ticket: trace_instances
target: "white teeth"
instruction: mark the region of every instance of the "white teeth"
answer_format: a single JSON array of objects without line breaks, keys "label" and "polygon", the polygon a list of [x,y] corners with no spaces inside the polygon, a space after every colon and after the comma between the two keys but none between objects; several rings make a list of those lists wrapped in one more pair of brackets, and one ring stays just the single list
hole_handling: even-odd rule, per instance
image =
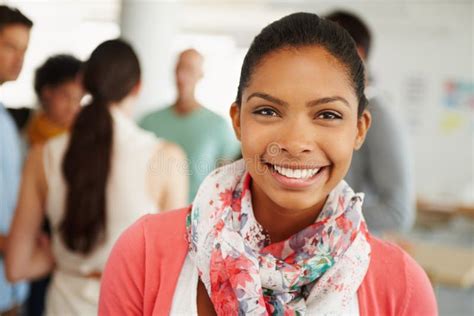
[{"label": "white teeth", "polygon": [[302,173],[300,169],[298,169],[294,171],[295,177],[298,178],[302,178]]},{"label": "white teeth", "polygon": [[274,169],[280,174],[289,178],[302,179],[309,178],[313,176],[318,172],[320,168],[312,169],[293,169],[285,168],[274,165],[273,164]]}]

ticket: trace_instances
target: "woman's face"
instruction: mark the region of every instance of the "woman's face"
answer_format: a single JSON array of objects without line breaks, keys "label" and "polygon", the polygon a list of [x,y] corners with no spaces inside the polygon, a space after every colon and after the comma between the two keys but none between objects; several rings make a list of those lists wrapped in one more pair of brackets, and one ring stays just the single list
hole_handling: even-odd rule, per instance
[{"label": "woman's face", "polygon": [[253,194],[279,208],[293,212],[322,207],[329,193],[343,178],[349,169],[353,151],[361,146],[370,122],[370,115],[367,111],[358,119],[358,101],[346,71],[339,61],[324,49],[316,46],[311,46],[303,48],[278,50],[267,55],[253,71],[248,87],[243,91],[241,108],[234,104],[230,110],[235,131],[242,144],[242,153],[253,180],[252,187]]}]

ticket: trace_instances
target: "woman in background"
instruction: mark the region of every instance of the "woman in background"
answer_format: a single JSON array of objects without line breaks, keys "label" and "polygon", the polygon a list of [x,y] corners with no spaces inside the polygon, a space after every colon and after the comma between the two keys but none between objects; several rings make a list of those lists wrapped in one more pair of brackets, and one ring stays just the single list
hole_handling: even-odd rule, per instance
[{"label": "woman in background", "polygon": [[[60,54],[49,57],[35,72],[34,87],[39,103],[39,108],[30,119],[26,128],[26,138],[29,145],[42,144],[51,139],[64,133],[69,131],[80,108],[82,99],[84,94],[80,73],[84,63],[71,55]],[[39,316],[43,315],[46,292],[50,281],[50,274],[41,279],[34,280],[30,286],[30,291],[27,302],[28,316]],[[49,235],[50,230],[49,222],[45,218],[43,227],[43,231]]]},{"label": "woman in background", "polygon": [[[48,291],[46,306],[46,315],[96,315],[101,273],[112,246],[122,230],[144,214],[186,205],[187,195],[187,182],[184,153],[176,146],[156,139],[153,135],[138,128],[130,117],[140,86],[140,70],[138,58],[130,45],[120,40],[111,40],[103,43],[96,48],[85,65],[83,76],[84,87],[92,97],[91,103],[82,109],[75,122],[71,134],[65,134],[31,150],[24,171],[19,202],[9,237],[6,262],[7,275],[10,280],[35,279],[54,269],[52,281]],[[46,215],[50,221],[52,229],[52,244],[41,234],[41,222]]]},{"label": "woman in background", "polygon": [[144,217],[123,234],[112,251],[103,278],[99,311],[100,315],[341,315],[433,315],[437,313],[433,291],[425,272],[398,247],[376,238],[368,232],[362,212],[363,194],[355,193],[343,179],[349,168],[353,152],[361,147],[370,124],[370,113],[365,109],[367,102],[364,92],[364,66],[348,33],[336,24],[309,13],[295,13],[270,24],[255,38],[244,59],[236,101],[230,109],[235,132],[242,145],[243,160],[216,170],[203,181],[190,208]]}]

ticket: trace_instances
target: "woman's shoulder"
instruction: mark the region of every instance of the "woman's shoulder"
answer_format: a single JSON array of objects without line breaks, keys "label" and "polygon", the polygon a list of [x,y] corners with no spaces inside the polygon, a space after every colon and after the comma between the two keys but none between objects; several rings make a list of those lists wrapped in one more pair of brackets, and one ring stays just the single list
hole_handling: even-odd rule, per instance
[{"label": "woman's shoulder", "polygon": [[186,155],[184,151],[178,144],[160,139],[158,139],[157,144],[158,144],[156,154],[157,158],[162,158],[169,159],[177,161],[184,160],[186,159]]},{"label": "woman's shoulder", "polygon": [[108,261],[113,265],[113,261],[129,260],[126,258],[132,258],[137,266],[146,265],[148,261],[156,259],[156,255],[163,255],[164,252],[169,251],[169,245],[173,245],[173,253],[182,250],[182,252],[187,252],[186,228],[186,216],[190,207],[164,212],[157,214],[148,214],[143,216],[125,230],[115,243]]},{"label": "woman's shoulder", "polygon": [[[372,258],[375,256],[383,261],[399,260],[403,260],[409,256],[404,250],[397,245],[389,241],[381,239],[372,235],[369,236],[369,241],[371,248]],[[378,260],[374,261],[378,263]],[[378,256],[382,255],[382,257]]]},{"label": "woman's shoulder", "polygon": [[148,214],[143,216],[132,225],[122,234],[121,239],[130,240],[136,242],[144,239],[150,241],[154,240],[159,241],[167,240],[171,238],[175,238],[179,235],[185,239],[186,229],[185,225],[186,221],[186,217],[189,211],[190,206],[187,207],[170,211],[163,212],[156,214]]},{"label": "woman's shoulder", "polygon": [[363,301],[370,314],[379,314],[414,315],[414,314],[433,315],[437,315],[437,309],[436,302],[432,286],[425,272],[414,259],[398,246],[390,242],[379,239],[370,235],[369,240],[371,247],[371,260],[368,271],[359,291],[359,300]]},{"label": "woman's shoulder", "polygon": [[417,262],[404,250],[392,242],[380,239],[374,236],[370,236],[369,241],[371,248],[371,263],[368,271],[375,273],[378,277],[393,278],[389,273],[395,273],[398,275],[408,277],[416,277],[423,276],[428,280],[425,272]]},{"label": "woman's shoulder", "polygon": [[99,310],[99,314],[103,315],[128,314],[142,314],[151,315],[155,306],[169,306],[179,274],[187,252],[186,229],[186,217],[190,207],[152,215],[145,215],[126,230],[117,241],[110,255],[102,277]]}]

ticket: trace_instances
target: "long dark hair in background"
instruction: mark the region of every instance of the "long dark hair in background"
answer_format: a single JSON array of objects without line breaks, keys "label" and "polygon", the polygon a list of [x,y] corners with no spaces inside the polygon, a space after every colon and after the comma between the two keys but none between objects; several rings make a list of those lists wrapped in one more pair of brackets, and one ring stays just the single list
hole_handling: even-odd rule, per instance
[{"label": "long dark hair in background", "polygon": [[60,234],[67,248],[78,253],[87,254],[93,251],[95,246],[102,242],[105,238],[106,208],[106,188],[111,165],[111,161],[113,137],[113,121],[108,108],[113,104],[125,98],[139,82],[141,73],[138,58],[130,45],[119,39],[107,41],[99,45],[92,53],[89,60],[85,64],[83,72],[83,85],[92,98],[91,103],[83,108],[79,114],[72,128],[70,141],[63,160],[62,169],[67,188],[64,217],[59,227]]}]

